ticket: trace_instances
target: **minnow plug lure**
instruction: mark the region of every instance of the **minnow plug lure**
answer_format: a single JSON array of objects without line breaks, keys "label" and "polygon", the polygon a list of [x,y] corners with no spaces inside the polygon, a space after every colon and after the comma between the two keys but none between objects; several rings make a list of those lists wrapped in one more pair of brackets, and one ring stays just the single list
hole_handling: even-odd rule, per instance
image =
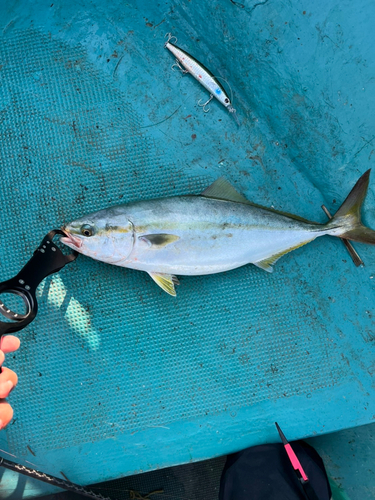
[{"label": "minnow plug lure", "polygon": [[209,108],[206,107],[214,97],[231,113],[232,113],[239,127],[240,123],[231,102],[225,90],[214,75],[202,64],[189,54],[174,44],[178,40],[170,33],[166,34],[168,38],[164,46],[166,48],[176,57],[176,62],[173,64],[172,69],[176,66],[180,69],[183,74],[189,73],[209,91],[210,95],[209,99],[205,103],[201,104],[198,101],[198,105],[202,107],[204,112],[208,112]]}]

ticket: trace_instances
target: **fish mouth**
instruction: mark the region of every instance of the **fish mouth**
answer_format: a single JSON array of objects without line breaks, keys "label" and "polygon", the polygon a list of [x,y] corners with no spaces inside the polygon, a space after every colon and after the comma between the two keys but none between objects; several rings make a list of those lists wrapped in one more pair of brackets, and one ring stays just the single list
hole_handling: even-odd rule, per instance
[{"label": "fish mouth", "polygon": [[65,235],[65,236],[60,238],[60,241],[66,245],[74,249],[78,249],[82,247],[83,241],[79,238],[74,236],[70,233],[63,227],[61,229]]}]

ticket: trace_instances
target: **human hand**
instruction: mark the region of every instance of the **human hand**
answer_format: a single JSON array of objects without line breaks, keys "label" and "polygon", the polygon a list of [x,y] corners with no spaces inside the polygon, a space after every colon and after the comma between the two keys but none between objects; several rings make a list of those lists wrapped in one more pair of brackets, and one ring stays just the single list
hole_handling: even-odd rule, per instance
[{"label": "human hand", "polygon": [[[16,373],[6,367],[2,367],[2,370],[0,374],[0,429],[2,429],[8,425],[13,416],[13,410],[9,403],[5,399],[13,388],[17,385],[18,379]],[[20,347],[20,341],[17,337],[10,335],[1,338],[0,349],[0,366],[2,365],[5,359],[5,353],[15,352]]]}]

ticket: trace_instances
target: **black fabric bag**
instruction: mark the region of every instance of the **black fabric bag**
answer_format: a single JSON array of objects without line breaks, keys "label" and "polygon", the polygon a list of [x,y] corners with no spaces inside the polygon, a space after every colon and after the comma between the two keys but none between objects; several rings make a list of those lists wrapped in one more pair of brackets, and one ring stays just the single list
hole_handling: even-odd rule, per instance
[{"label": "black fabric bag", "polygon": [[[290,462],[284,447],[280,442],[276,444],[269,444],[252,447],[228,456],[221,478],[219,500],[304,500],[308,498]],[[291,445],[309,479],[310,484],[319,500],[331,500],[331,491],[323,462],[317,451],[303,441],[295,441]]]}]

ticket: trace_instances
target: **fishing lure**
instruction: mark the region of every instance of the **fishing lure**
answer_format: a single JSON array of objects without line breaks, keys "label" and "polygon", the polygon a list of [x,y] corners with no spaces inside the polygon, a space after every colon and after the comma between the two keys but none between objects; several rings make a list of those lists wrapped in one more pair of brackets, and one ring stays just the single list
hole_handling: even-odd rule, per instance
[{"label": "fishing lure", "polygon": [[164,46],[166,48],[176,57],[176,61],[171,68],[178,67],[183,74],[189,73],[207,89],[211,93],[209,98],[204,104],[197,103],[202,107],[204,112],[208,112],[209,108],[206,107],[214,97],[231,113],[232,113],[238,125],[241,125],[236,115],[236,111],[233,107],[231,101],[222,85],[218,81],[216,77],[202,64],[189,54],[175,45],[177,38],[170,33],[166,34],[168,38]]}]

